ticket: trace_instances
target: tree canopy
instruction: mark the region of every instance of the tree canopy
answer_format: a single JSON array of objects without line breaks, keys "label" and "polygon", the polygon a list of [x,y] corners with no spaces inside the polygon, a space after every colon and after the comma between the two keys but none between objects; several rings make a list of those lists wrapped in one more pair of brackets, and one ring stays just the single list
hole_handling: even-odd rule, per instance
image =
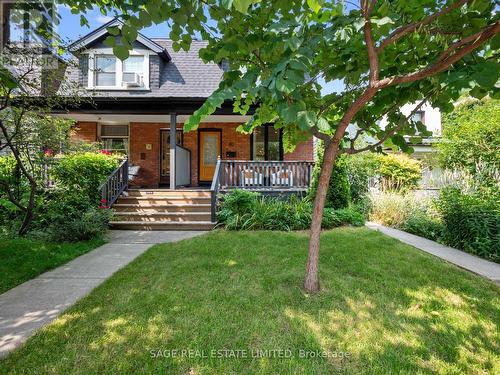
[{"label": "tree canopy", "polygon": [[[290,147],[313,134],[323,139],[332,138],[340,125],[337,135],[343,139],[346,123],[355,122],[367,134],[383,142],[398,146],[405,151],[411,151],[402,136],[425,132],[424,124],[405,121],[399,111],[402,104],[424,100],[446,112],[453,108],[452,103],[465,93],[477,96],[499,95],[495,84],[499,78],[498,51],[500,39],[498,35],[499,25],[494,1],[482,0],[360,1],[356,2],[311,0],[303,1],[208,0],[200,1],[174,0],[165,1],[153,0],[141,2],[66,0],[76,14],[96,5],[105,13],[115,13],[123,17],[125,24],[122,28],[111,28],[106,43],[114,47],[115,54],[122,59],[127,57],[132,44],[141,28],[167,20],[171,27],[170,37],[174,40],[174,49],[189,49],[193,37],[199,36],[209,43],[199,54],[205,61],[226,62],[228,67],[220,87],[190,119],[185,125],[186,130],[192,130],[226,100],[236,99],[235,110],[245,115],[253,104],[256,108],[255,114],[241,129],[248,132],[262,123],[274,122],[276,127],[284,128],[286,146]],[[340,80],[344,86],[343,92],[322,96],[320,81]],[[391,122],[385,130],[377,126],[377,121],[386,114]],[[116,35],[122,36],[118,45]]]}]

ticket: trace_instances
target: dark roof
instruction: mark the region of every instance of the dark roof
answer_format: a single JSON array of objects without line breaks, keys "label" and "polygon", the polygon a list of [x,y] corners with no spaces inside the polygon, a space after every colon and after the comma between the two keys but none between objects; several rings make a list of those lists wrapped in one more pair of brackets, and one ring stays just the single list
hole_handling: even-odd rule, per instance
[{"label": "dark roof", "polygon": [[160,69],[160,85],[159,94],[163,97],[192,97],[205,98],[211,95],[218,87],[222,77],[223,69],[221,65],[213,63],[204,63],[199,56],[199,51],[208,44],[203,41],[193,41],[190,50],[186,52],[184,51],[175,52],[172,47],[172,41],[167,39],[152,39],[158,44],[164,47],[168,52],[171,57],[170,61],[164,65],[163,69]]},{"label": "dark roof", "polygon": [[[172,40],[156,38],[151,38],[151,40],[165,50],[170,55],[170,60],[166,61],[159,58],[150,61],[150,80],[158,79],[158,83],[150,85],[150,90],[146,91],[132,90],[117,90],[109,91],[97,90],[93,91],[89,90],[88,94],[97,97],[141,97],[164,98],[207,98],[217,89],[222,78],[224,64],[209,63],[205,64],[199,56],[199,50],[208,44],[203,41],[193,41],[190,50],[186,52],[182,51],[175,52],[172,47]],[[66,79],[77,82],[82,80],[82,74],[76,67],[68,68]],[[86,87],[86,72],[83,72],[83,83]],[[157,70],[152,64],[158,64]],[[155,73],[158,77],[152,77]]]}]

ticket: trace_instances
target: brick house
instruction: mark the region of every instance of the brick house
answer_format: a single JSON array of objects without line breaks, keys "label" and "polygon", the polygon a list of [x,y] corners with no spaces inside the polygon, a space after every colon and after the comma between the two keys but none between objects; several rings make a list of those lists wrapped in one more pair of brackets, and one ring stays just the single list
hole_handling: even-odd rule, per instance
[{"label": "brick house", "polygon": [[[170,39],[148,38],[139,34],[128,59],[122,62],[113,55],[111,49],[102,42],[107,37],[107,28],[122,23],[115,19],[88,34],[71,45],[70,50],[79,61],[78,68],[68,69],[66,79],[76,81],[88,96],[92,98],[92,103],[85,103],[62,115],[77,120],[74,135],[75,139],[91,142],[101,141],[105,149],[128,154],[129,164],[136,167],[131,185],[144,188],[175,187],[194,187],[210,185],[214,176],[217,160],[263,162],[268,161],[285,162],[298,161],[311,162],[314,158],[314,144],[313,139],[298,145],[292,153],[284,153],[281,131],[268,124],[249,135],[238,132],[236,128],[250,117],[232,113],[232,103],[226,103],[200,125],[198,131],[182,132],[183,123],[205,100],[218,87],[226,64],[204,63],[199,57],[199,50],[205,46],[205,42],[194,41],[189,52],[174,52]],[[297,187],[299,175],[304,172],[294,165],[295,171],[285,166],[286,176],[295,174],[295,179],[287,182],[288,187]],[[239,181],[232,183],[243,185],[249,170],[248,166],[241,168],[233,177]],[[270,173],[261,180],[253,175],[252,184],[271,185]],[[170,139],[175,139],[177,144],[171,144]]]}]

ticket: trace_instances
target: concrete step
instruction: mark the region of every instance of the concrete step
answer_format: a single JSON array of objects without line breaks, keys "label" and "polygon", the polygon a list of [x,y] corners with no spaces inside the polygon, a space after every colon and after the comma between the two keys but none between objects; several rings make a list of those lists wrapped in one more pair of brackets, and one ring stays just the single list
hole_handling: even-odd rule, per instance
[{"label": "concrete step", "polygon": [[140,205],[147,204],[161,204],[165,205],[174,204],[210,204],[211,201],[210,197],[182,197],[180,196],[164,197],[149,196],[141,197],[143,196],[137,197],[121,197],[117,200],[117,204],[136,204]]},{"label": "concrete step", "polygon": [[132,189],[128,190],[128,197],[153,197],[184,198],[210,198],[211,194],[209,190],[173,190],[175,191],[164,189]]},{"label": "concrete step", "polygon": [[212,230],[216,223],[209,221],[199,221],[169,222],[154,222],[132,221],[114,221],[110,222],[111,229],[130,230],[197,230]]},{"label": "concrete step", "polygon": [[211,210],[211,205],[206,203],[200,204],[185,203],[171,204],[151,204],[143,202],[142,204],[130,203],[126,203],[124,204],[118,203],[113,206],[114,211],[118,213],[123,212],[130,212],[145,213],[152,212],[165,213],[200,212],[209,213]]},{"label": "concrete step", "polygon": [[113,218],[114,221],[156,222],[205,222],[211,220],[211,216],[210,212],[190,212],[170,213],[148,212],[120,212],[115,214]]}]

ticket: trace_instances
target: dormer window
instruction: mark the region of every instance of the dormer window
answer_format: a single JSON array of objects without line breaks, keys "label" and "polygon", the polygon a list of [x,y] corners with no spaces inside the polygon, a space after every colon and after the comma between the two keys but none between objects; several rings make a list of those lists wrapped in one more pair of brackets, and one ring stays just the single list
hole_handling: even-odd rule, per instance
[{"label": "dormer window", "polygon": [[108,53],[107,49],[96,50],[89,52],[88,88],[99,90],[145,90],[149,89],[149,53],[140,51],[131,51],[130,55],[127,59],[123,61]]},{"label": "dormer window", "polygon": [[122,80],[124,85],[128,87],[140,87],[143,85],[144,69],[144,56],[131,56],[123,61],[123,75]]},{"label": "dormer window", "polygon": [[116,57],[108,55],[103,55],[99,56],[95,56],[95,87],[111,87],[116,86]]}]

